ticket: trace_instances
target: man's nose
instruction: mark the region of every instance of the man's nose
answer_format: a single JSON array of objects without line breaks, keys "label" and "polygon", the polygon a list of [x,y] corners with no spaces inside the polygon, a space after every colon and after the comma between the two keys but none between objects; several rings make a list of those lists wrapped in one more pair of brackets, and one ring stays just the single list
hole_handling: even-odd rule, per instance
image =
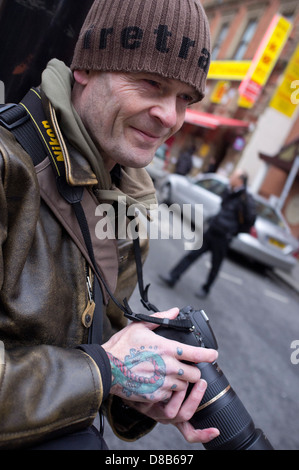
[{"label": "man's nose", "polygon": [[161,97],[160,101],[156,105],[151,108],[150,112],[151,116],[159,120],[163,126],[163,127],[171,129],[176,127],[178,124],[177,97]]}]

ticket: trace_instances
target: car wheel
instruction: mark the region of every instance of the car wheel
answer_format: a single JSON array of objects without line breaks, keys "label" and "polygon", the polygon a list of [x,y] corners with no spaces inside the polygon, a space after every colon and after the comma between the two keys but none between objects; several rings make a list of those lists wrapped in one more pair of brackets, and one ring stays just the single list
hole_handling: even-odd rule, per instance
[{"label": "car wheel", "polygon": [[159,194],[159,202],[162,203],[170,204],[171,202],[171,186],[169,183],[165,183],[160,189]]}]

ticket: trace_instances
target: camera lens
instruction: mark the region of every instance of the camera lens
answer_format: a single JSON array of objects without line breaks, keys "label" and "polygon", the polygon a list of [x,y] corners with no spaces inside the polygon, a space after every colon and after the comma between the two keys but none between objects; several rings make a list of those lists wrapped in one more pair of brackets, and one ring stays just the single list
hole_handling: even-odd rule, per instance
[{"label": "camera lens", "polygon": [[[219,429],[220,435],[208,443],[203,446],[208,450],[274,450],[261,430],[256,429],[252,419],[239,398],[236,394],[217,363],[212,364],[208,363],[200,363],[195,365],[201,372],[201,377],[207,381],[207,388],[203,398],[196,412],[190,420],[195,429],[203,429],[213,427]],[[206,314],[202,311],[196,311],[191,307],[187,306],[181,310],[178,318],[183,319],[191,317],[194,329],[187,331],[180,331],[169,329],[164,327],[160,327],[155,330],[157,334],[183,343],[198,346],[217,348],[217,342],[208,321]],[[189,392],[193,385],[190,385]]]},{"label": "camera lens", "polygon": [[201,363],[196,366],[201,370],[201,377],[207,381],[208,386],[202,401],[199,406],[198,409],[190,421],[193,426],[197,429],[202,429],[210,427],[215,427],[219,429],[221,435],[203,446],[208,450],[246,450],[250,449],[254,450],[261,449],[269,450],[273,448],[260,430],[256,430],[253,422],[249,414],[229,383],[225,376],[217,364]]}]

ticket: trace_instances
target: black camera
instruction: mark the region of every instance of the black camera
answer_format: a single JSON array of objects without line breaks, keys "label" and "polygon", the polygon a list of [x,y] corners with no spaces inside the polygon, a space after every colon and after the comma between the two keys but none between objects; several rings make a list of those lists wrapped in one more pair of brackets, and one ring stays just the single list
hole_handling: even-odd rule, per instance
[{"label": "black camera", "polygon": [[[256,429],[252,419],[216,362],[212,364],[208,363],[199,363],[195,366],[200,369],[202,378],[205,379],[208,385],[204,397],[197,410],[190,421],[194,428],[198,429],[202,429],[210,427],[215,427],[219,429],[220,435],[208,443],[204,444],[204,447],[209,450],[273,450],[273,448],[268,440],[260,429]],[[155,331],[158,335],[186,344],[208,348],[218,349],[217,341],[210,326],[208,317],[203,310],[198,311],[188,306],[180,310],[177,320],[182,320],[191,319],[191,323],[192,327],[187,331],[182,331],[163,326],[158,327]]]}]

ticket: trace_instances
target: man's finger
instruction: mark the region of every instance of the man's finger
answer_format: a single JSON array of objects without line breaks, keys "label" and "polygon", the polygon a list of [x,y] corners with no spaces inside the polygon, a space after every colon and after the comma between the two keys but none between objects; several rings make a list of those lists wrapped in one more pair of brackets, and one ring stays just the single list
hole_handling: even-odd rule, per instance
[{"label": "man's finger", "polygon": [[195,429],[189,422],[186,422],[182,423],[178,423],[176,426],[182,434],[187,441],[187,442],[192,443],[205,443],[209,442],[215,438],[219,435],[219,430],[215,428],[209,428],[201,430],[199,429]]}]

